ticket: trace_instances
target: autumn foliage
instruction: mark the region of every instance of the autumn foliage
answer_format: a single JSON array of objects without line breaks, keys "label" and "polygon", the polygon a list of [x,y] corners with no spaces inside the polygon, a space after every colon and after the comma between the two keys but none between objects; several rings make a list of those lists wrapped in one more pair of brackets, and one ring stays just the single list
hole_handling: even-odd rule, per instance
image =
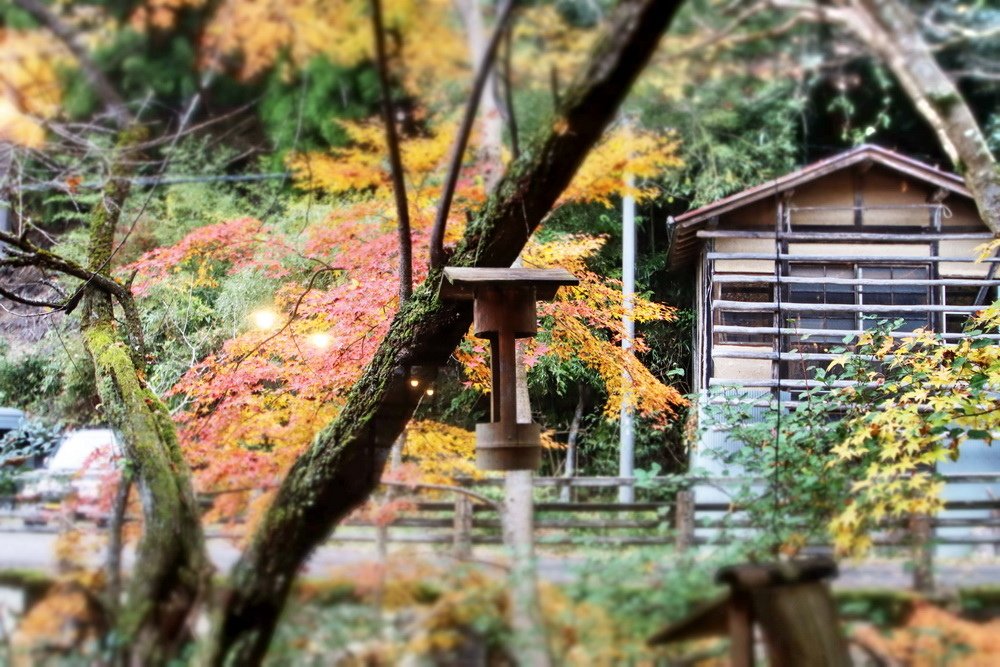
[{"label": "autumn foliage", "polygon": [[[288,161],[300,187],[330,200],[302,227],[292,231],[248,217],[199,228],[173,245],[148,252],[124,270],[135,273],[133,291],[143,296],[159,285],[181,290],[213,289],[224,276],[252,268],[280,283],[269,302],[256,304],[244,329],[190,369],[170,391],[182,407],[176,416],[186,451],[202,489],[248,488],[277,479],[320,427],[336,414],[344,396],[370,358],[398,308],[398,250],[390,183],[382,130],[375,122],[343,123],[352,143],[323,153],[293,154]],[[606,416],[614,419],[623,403],[662,423],[684,399],[652,374],[636,357],[647,350],[640,337],[631,352],[622,349],[624,305],[620,283],[588,270],[587,261],[607,240],[597,236],[571,235],[531,245],[524,254],[525,265],[568,268],[582,280],[579,287],[564,289],[553,303],[541,305],[542,336],[528,345],[528,365],[545,355],[561,360],[578,360],[597,374],[607,391]],[[640,178],[677,164],[672,140],[622,127],[612,132],[585,163],[562,203],[608,202],[626,193],[645,199],[655,193],[646,186],[626,186],[626,166]],[[427,120],[426,133],[405,138],[402,149],[409,191],[416,283],[426,276],[427,239],[441,189],[440,170],[450,147],[452,122]],[[407,453],[423,461],[429,480],[472,472],[471,434],[457,435],[451,427],[436,425],[438,432],[432,439],[426,424],[416,426]],[[465,225],[465,211],[480,205],[486,196],[482,166],[470,157],[459,184],[445,241],[454,240]],[[471,339],[455,356],[465,366],[470,385],[481,390],[487,385],[482,341]],[[639,323],[670,318],[673,310],[638,296],[634,301],[634,317]],[[631,377],[631,390],[623,381],[623,370]]]}]

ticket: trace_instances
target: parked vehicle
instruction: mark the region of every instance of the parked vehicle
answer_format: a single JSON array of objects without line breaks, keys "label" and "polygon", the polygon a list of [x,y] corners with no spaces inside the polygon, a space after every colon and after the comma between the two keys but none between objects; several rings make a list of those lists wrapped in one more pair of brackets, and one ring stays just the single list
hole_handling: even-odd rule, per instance
[{"label": "parked vehicle", "polygon": [[24,413],[20,410],[12,408],[6,408],[0,407],[0,439],[9,432],[20,428],[25,419]]},{"label": "parked vehicle", "polygon": [[68,514],[73,518],[103,522],[107,515],[107,508],[113,488],[117,485],[120,447],[113,431],[105,428],[76,430],[65,434],[53,455],[46,460],[44,468],[20,475],[19,504],[27,504],[31,507],[24,515],[25,525],[44,525],[56,517]]}]

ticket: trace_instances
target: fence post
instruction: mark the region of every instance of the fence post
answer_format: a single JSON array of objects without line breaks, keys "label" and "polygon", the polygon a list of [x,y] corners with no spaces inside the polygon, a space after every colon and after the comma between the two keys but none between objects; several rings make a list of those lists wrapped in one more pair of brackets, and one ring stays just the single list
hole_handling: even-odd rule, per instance
[{"label": "fence post", "polygon": [[454,499],[455,503],[453,521],[453,554],[456,559],[462,560],[469,559],[472,554],[472,539],[471,535],[473,522],[473,507],[471,498],[463,493],[454,493]]},{"label": "fence post", "polygon": [[934,588],[933,563],[933,520],[931,516],[924,514],[911,517],[911,531],[913,542],[913,578],[912,585],[914,590],[921,593],[932,593]]},{"label": "fence post", "polygon": [[694,493],[686,488],[677,492],[675,498],[675,544],[677,552],[682,553],[692,546],[694,541],[695,513]]}]

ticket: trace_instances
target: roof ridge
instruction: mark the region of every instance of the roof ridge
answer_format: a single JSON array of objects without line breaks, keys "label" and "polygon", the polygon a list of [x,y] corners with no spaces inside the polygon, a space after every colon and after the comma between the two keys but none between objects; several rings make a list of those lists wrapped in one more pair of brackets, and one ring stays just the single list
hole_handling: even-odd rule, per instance
[{"label": "roof ridge", "polygon": [[748,188],[674,217],[674,222],[681,224],[694,224],[706,217],[722,213],[756,201],[851,166],[863,160],[866,155],[874,156],[881,165],[946,188],[957,194],[971,198],[971,194],[964,185],[964,179],[958,175],[876,144],[865,143],[809,164],[782,176]]}]

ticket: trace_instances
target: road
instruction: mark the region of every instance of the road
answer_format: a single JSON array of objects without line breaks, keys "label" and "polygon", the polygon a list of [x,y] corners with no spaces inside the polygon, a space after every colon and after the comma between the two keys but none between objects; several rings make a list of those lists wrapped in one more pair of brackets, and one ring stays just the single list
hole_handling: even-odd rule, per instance
[{"label": "road", "polygon": [[[57,564],[55,551],[57,536],[54,532],[0,526],[0,569],[28,569],[55,572]],[[911,577],[906,563],[900,560],[869,560],[858,563],[841,563],[841,575],[833,582],[836,588],[886,588],[905,589],[910,585]],[[977,557],[966,559],[939,559],[935,566],[937,585],[943,589],[989,585],[1000,585],[1000,557]],[[308,563],[306,573],[321,577],[337,569],[374,561],[376,556],[373,544],[346,544],[333,542],[318,549]],[[586,560],[577,555],[543,553],[538,560],[539,575],[542,579],[558,583],[570,581]],[[237,560],[240,549],[231,539],[216,536],[208,538],[207,547],[212,561],[219,572],[227,572]],[[452,561],[445,551],[427,546],[393,545],[390,553],[405,554],[408,559],[423,558],[447,563]],[[475,547],[475,562],[503,571],[504,553],[500,548]],[[100,548],[90,550],[86,540],[76,548],[78,553],[89,564],[98,567],[105,557]],[[124,566],[129,567],[133,557],[132,549],[126,549]],[[102,541],[94,539],[94,544],[99,547]]]}]

